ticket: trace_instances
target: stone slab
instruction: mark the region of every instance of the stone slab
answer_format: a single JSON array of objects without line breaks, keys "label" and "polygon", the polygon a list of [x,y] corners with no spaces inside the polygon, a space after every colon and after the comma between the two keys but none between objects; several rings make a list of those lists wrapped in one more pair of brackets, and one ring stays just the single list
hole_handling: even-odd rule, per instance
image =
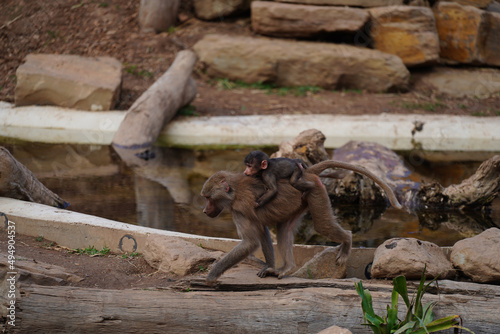
[{"label": "stone slab", "polygon": [[91,110],[96,111],[113,109],[119,96],[121,85],[121,75],[122,65],[117,59],[109,57],[102,57],[92,58],[73,55],[31,54],[26,57],[26,62],[16,70],[17,82],[15,93],[15,106],[35,105],[54,105],[84,110]]}]

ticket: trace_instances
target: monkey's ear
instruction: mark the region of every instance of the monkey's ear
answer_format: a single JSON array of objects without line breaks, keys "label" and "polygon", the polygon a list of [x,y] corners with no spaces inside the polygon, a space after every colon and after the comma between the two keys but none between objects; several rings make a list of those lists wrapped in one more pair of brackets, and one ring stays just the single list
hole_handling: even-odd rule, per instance
[{"label": "monkey's ear", "polygon": [[267,169],[268,165],[268,164],[267,160],[262,160],[261,165],[261,169]]},{"label": "monkey's ear", "polygon": [[228,192],[230,191],[230,187],[228,183],[224,180],[222,180],[221,183],[224,184],[225,188],[225,191]]}]

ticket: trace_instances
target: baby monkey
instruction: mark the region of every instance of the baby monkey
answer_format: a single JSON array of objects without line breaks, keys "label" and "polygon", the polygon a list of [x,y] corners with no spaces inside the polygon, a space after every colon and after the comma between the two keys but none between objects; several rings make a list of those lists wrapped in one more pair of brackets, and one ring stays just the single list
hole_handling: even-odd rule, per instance
[{"label": "baby monkey", "polygon": [[303,161],[299,159],[281,158],[271,158],[265,153],[261,151],[253,151],[246,156],[244,160],[246,167],[244,174],[248,176],[252,176],[261,177],[263,182],[267,188],[266,192],[258,198],[255,204],[256,208],[264,205],[270,201],[277,193],[277,180],[280,179],[290,178],[298,164],[304,168],[308,168]]}]

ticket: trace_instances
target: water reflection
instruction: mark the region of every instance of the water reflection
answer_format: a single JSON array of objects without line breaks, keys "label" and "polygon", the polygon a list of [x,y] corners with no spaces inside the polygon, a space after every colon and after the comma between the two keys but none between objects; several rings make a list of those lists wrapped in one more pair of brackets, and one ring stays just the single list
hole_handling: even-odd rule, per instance
[{"label": "water reflection", "polygon": [[[50,189],[71,203],[70,210],[139,225],[188,233],[219,237],[238,238],[230,214],[226,213],[216,219],[207,218],[202,212],[205,200],[198,195],[205,180],[216,170],[243,171],[243,157],[252,149],[219,151],[209,150],[194,151],[159,148],[154,152],[162,163],[146,170],[141,168],[130,170],[109,146],[68,145],[55,145],[32,143],[3,143],[16,158],[30,169]],[[375,247],[391,237],[413,237],[434,242],[441,246],[451,246],[458,240],[475,235],[492,226],[500,226],[500,199],[493,203],[492,212],[422,212],[410,214],[400,210],[371,207],[343,206],[334,208],[343,227],[353,231],[353,242],[355,247]],[[481,162],[451,163],[447,170],[441,162],[428,162],[417,170],[421,175],[432,174],[434,179],[443,184],[458,183],[476,168]],[[316,234],[306,216],[299,229],[297,242],[305,243],[328,244],[327,240]],[[445,183],[435,176],[436,169],[446,177]],[[457,169],[462,173],[445,172]],[[457,175],[456,179],[450,179],[450,175]]]}]

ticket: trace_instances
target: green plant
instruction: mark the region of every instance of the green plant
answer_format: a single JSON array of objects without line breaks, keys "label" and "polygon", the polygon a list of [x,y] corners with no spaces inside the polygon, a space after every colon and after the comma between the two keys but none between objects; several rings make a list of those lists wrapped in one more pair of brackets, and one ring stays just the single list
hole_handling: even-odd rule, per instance
[{"label": "green plant", "polygon": [[153,77],[153,73],[149,71],[145,70],[139,70],[137,65],[133,64],[129,64],[124,67],[126,72],[133,75],[140,76],[148,78],[152,78]]},{"label": "green plant", "polygon": [[44,241],[44,237],[42,236],[37,236],[35,239],[35,241],[40,242]]},{"label": "green plant", "polygon": [[483,117],[487,116],[485,112],[481,111],[476,111],[478,112],[471,112],[471,116],[479,117]]},{"label": "green plant", "polygon": [[132,252],[130,253],[126,253],[121,255],[121,256],[123,259],[127,259],[136,257],[140,257],[141,255],[140,253],[136,252]]},{"label": "green plant", "polygon": [[189,104],[189,105],[182,107],[184,108],[179,109],[177,114],[183,116],[199,116],[199,113],[196,112],[196,108],[193,106]]},{"label": "green plant", "polygon": [[[399,276],[393,279],[393,289],[391,297],[391,305],[387,307],[387,315],[381,316],[375,314],[372,303],[372,297],[368,289],[364,289],[361,281],[355,284],[356,290],[361,299],[361,304],[365,322],[363,325],[369,326],[375,334],[387,334],[391,333],[396,334],[420,334],[429,333],[452,328],[463,329],[472,333],[471,331],[466,328],[459,325],[460,321],[460,316],[454,315],[434,320],[434,316],[432,310],[437,302],[432,302],[423,306],[422,301],[422,297],[426,289],[435,279],[425,285],[426,276],[425,267],[416,293],[413,297],[411,301],[408,295],[407,284],[404,276]],[[398,319],[398,297],[401,296],[407,308],[406,316],[402,321]]]},{"label": "green plant", "polygon": [[104,246],[102,250],[99,250],[97,249],[93,246],[88,246],[87,248],[83,249],[78,248],[70,251],[70,253],[83,254],[89,255],[92,256],[102,256],[107,255],[110,253],[110,249],[108,247]]},{"label": "green plant", "polygon": [[321,88],[314,86],[283,87],[278,87],[272,83],[264,83],[260,82],[256,83],[246,83],[240,80],[232,81],[227,78],[219,78],[214,80],[211,82],[215,82],[215,86],[220,89],[226,90],[239,89],[243,88],[246,89],[256,89],[265,91],[267,95],[274,94],[280,96],[285,96],[290,94],[294,94],[296,96],[304,96],[308,93],[316,94],[322,90]]}]

